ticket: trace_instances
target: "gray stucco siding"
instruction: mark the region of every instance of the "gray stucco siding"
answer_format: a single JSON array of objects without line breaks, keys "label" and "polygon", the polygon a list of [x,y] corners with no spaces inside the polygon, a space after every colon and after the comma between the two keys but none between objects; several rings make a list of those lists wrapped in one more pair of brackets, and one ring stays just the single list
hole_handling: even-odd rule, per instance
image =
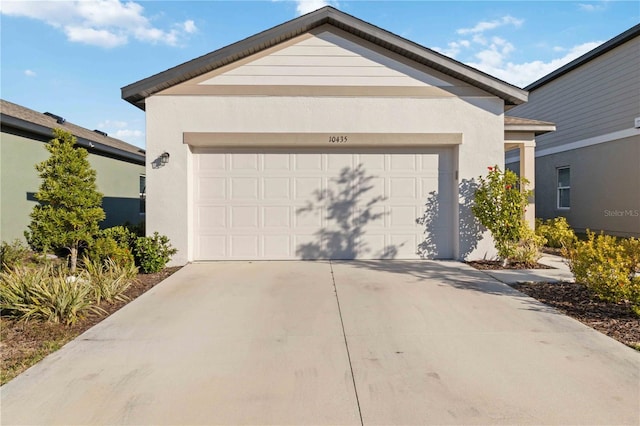
[{"label": "gray stucco siding", "polygon": [[[32,197],[38,189],[41,182],[34,165],[45,160],[49,157],[44,142],[8,133],[2,132],[0,144],[0,241],[10,241],[17,238],[24,240],[24,233],[30,221],[29,215],[37,201]],[[101,224],[102,228],[118,225],[127,221],[138,224],[143,218],[139,212],[139,176],[145,174],[145,166],[96,155],[91,153],[88,160],[97,173],[97,187],[104,195],[103,204],[107,217]]]},{"label": "gray stucco siding", "polygon": [[[615,235],[640,237],[640,140],[640,135],[615,141],[591,146],[536,158],[536,208],[537,216],[546,219],[564,215],[572,227],[579,231],[583,231],[587,228]],[[571,206],[569,210],[557,209],[557,192],[556,169],[568,165],[571,171]],[[510,163],[511,168],[518,163]]]},{"label": "gray stucco siding", "polygon": [[640,38],[636,38],[531,92],[528,103],[514,108],[509,114],[524,117],[555,122],[558,131],[539,136],[537,140],[538,149],[543,149],[632,128],[634,123],[634,118],[640,116]]}]

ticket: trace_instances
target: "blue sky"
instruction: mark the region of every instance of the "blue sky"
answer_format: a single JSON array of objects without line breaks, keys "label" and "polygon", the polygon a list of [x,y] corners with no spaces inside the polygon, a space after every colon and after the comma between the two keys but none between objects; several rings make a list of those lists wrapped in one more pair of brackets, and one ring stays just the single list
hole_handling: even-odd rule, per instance
[{"label": "blue sky", "polygon": [[275,0],[255,1],[137,1],[115,0],[59,1],[19,1],[3,0],[0,4],[1,33],[0,72],[2,98],[41,112],[50,111],[89,129],[100,129],[128,142],[144,148],[144,112],[120,99],[120,88],[328,4],[357,17],[427,47],[434,49],[520,87],[528,84],[640,22],[640,3],[636,1],[410,1]]}]

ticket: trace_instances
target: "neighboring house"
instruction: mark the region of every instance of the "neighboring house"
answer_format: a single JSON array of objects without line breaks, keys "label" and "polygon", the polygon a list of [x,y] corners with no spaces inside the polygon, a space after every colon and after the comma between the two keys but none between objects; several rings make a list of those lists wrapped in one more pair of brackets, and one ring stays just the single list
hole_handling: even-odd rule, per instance
[{"label": "neighboring house", "polygon": [[[543,135],[537,139],[536,155],[536,190],[535,201],[538,216],[546,219],[564,215],[573,227],[580,231],[587,229],[622,236],[640,236],[640,24],[636,26],[526,87],[530,94],[528,103],[512,109],[508,113],[523,117],[533,117],[556,122],[557,132]],[[507,153],[506,162],[509,167],[518,167],[517,153]]]},{"label": "neighboring house", "polygon": [[0,140],[0,241],[10,241],[17,238],[24,240],[24,232],[30,222],[29,215],[37,202],[34,196],[42,182],[34,166],[50,156],[44,144],[53,138],[52,129],[60,128],[68,131],[77,137],[77,145],[88,150],[90,163],[97,173],[97,187],[104,194],[103,202],[106,218],[100,225],[104,227],[120,225],[127,221],[136,224],[144,219],[144,201],[141,197],[144,191],[145,167],[145,151],[96,130],[92,131],[73,124],[56,115],[48,113],[41,113],[1,99],[0,106],[1,135]]},{"label": "neighboring house", "polygon": [[148,152],[151,156],[147,169],[147,230],[167,234],[178,251],[173,264],[199,260],[240,259],[464,258],[492,257],[496,252],[489,234],[478,226],[470,210],[475,180],[492,165],[504,165],[505,145],[523,146],[527,165],[533,158],[534,135],[551,125],[530,120],[505,124],[504,108],[526,102],[527,92],[442,55],[330,7],[326,7],[123,88],[122,98],[146,111]]}]

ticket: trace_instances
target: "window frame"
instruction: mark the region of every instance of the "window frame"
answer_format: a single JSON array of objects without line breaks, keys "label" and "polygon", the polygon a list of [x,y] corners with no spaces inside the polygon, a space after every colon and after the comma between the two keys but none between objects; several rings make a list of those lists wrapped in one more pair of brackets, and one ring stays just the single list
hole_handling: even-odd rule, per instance
[{"label": "window frame", "polygon": [[[565,166],[561,166],[556,168],[556,209],[565,211],[570,210],[571,206],[571,167],[567,165]],[[560,178],[560,174],[561,170],[568,170],[569,174],[569,181],[568,185],[561,186]],[[569,197],[568,206],[560,206],[561,198],[561,192],[568,191]]]},{"label": "window frame", "polygon": [[[139,174],[139,202],[140,200],[139,207],[139,215],[141,216],[145,216],[146,214],[146,175],[141,174],[140,176]],[[141,185],[144,183],[144,186]]]}]

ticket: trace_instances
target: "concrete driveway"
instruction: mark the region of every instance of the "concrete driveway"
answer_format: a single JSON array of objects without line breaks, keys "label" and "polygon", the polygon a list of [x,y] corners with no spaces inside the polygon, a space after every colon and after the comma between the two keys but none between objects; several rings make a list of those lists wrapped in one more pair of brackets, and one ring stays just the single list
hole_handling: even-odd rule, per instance
[{"label": "concrete driveway", "polygon": [[291,424],[342,425],[441,424],[640,424],[640,354],[458,262],[370,262],[228,262],[190,265],[0,389],[3,424]]}]

